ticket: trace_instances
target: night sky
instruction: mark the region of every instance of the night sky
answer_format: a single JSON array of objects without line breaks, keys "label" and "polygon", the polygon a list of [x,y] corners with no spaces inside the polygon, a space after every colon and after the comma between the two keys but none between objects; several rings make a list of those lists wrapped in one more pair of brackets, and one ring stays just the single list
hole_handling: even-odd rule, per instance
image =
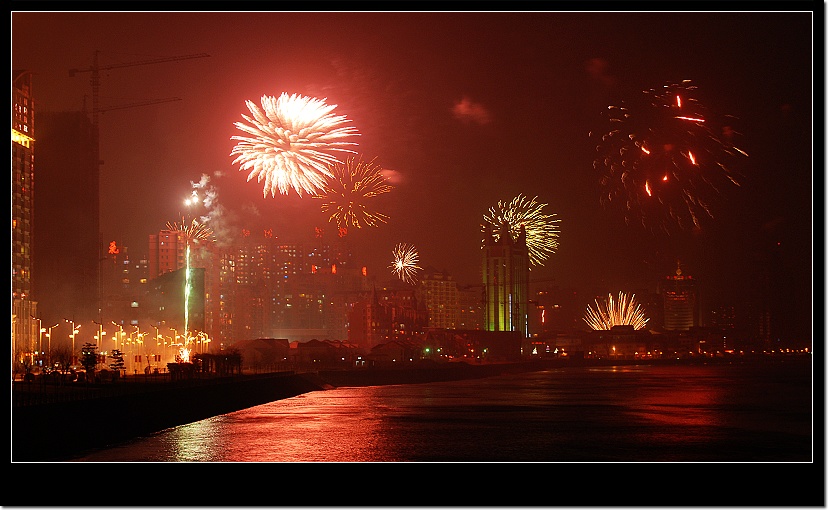
[{"label": "night sky", "polygon": [[[391,277],[392,247],[402,241],[418,248],[420,265],[447,271],[460,283],[479,283],[481,221],[489,207],[520,194],[536,198],[560,220],[559,249],[529,278],[591,293],[655,289],[655,280],[674,271],[677,260],[722,302],[735,298],[755,274],[756,260],[777,249],[791,307],[805,323],[810,321],[813,273],[813,11],[792,12],[348,12],[144,12],[110,13],[92,12],[12,13],[12,68],[32,70],[36,111],[91,110],[90,72],[69,76],[69,70],[90,68],[96,50],[100,50],[100,66],[204,53],[211,56],[101,71],[100,108],[174,97],[183,100],[104,112],[101,117],[101,227],[105,241],[115,240],[136,257],[147,252],[147,237],[183,215],[194,215],[182,202],[206,173],[225,214],[216,234],[269,228],[286,241],[320,226],[332,229],[316,200],[294,194],[262,197],[262,186],[232,164],[237,122],[248,112],[244,102],[287,92],[325,99],[359,131],[357,152],[385,168],[396,189],[375,199],[376,209],[391,217],[386,225],[349,232],[354,254],[372,274]],[[749,154],[739,169],[744,176],[740,186],[722,189],[713,218],[696,230],[683,230],[667,236],[626,224],[622,213],[602,207],[591,131],[603,128],[602,111],[645,90],[685,79],[692,80],[709,110],[738,118],[739,147]]]}]

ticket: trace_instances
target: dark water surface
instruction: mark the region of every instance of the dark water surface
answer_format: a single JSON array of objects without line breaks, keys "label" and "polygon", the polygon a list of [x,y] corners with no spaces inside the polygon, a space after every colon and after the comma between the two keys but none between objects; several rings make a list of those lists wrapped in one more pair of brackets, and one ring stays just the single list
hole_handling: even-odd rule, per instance
[{"label": "dark water surface", "polygon": [[69,460],[93,462],[602,462],[814,462],[813,372],[810,359],[770,363],[662,366],[573,367],[474,380],[390,386],[348,387],[317,391],[169,429],[108,448],[90,451]]}]

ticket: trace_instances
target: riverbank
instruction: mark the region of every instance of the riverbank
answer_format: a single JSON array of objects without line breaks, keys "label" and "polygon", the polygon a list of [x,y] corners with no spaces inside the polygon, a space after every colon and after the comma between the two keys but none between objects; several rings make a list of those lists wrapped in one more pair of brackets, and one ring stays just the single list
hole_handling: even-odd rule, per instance
[{"label": "riverbank", "polygon": [[[323,370],[300,373],[289,372],[170,382],[120,381],[121,387],[107,388],[79,384],[62,390],[84,392],[84,398],[34,405],[15,405],[12,414],[12,462],[58,462],[75,456],[86,449],[99,448],[180,425],[303,394],[337,387],[425,383],[491,377],[500,375],[572,367],[647,364],[728,363],[747,361],[714,358],[691,360],[613,360],[553,359],[506,363],[489,363],[475,364],[461,363],[419,364],[401,368],[384,368]],[[14,393],[26,391],[25,383],[14,383]],[[759,359],[746,362],[781,361]]]}]

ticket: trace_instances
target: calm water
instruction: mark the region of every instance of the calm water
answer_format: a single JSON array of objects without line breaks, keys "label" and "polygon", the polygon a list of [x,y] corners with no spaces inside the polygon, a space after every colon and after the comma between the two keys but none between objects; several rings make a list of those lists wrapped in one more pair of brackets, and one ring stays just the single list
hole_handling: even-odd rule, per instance
[{"label": "calm water", "polygon": [[343,388],[309,393],[173,428],[71,459],[90,462],[580,462],[813,462],[813,395],[811,366],[809,361],[754,365],[634,366],[569,368],[476,380],[408,385]]}]

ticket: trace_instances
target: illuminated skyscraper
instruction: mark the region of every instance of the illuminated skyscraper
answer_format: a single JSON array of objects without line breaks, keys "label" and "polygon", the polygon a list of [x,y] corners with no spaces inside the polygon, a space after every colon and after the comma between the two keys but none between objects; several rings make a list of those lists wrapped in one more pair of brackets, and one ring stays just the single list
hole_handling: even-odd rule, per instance
[{"label": "illuminated skyscraper", "polygon": [[528,285],[529,263],[525,229],[523,227],[515,240],[508,235],[502,235],[497,241],[486,226],[484,233],[482,276],[485,288],[484,301],[484,330],[489,331],[518,331],[528,337]]},{"label": "illuminated skyscraper", "polygon": [[661,291],[664,309],[663,322],[664,329],[668,331],[686,331],[695,326],[701,326],[700,321],[698,288],[692,276],[683,274],[680,264],[678,264],[675,274],[667,276],[661,283]]},{"label": "illuminated skyscraper", "polygon": [[15,353],[31,352],[38,335],[37,328],[41,327],[33,318],[37,313],[37,303],[31,299],[33,209],[34,201],[34,109],[31,91],[31,73],[27,71],[15,71],[13,75],[12,134],[12,285],[13,343]]}]

